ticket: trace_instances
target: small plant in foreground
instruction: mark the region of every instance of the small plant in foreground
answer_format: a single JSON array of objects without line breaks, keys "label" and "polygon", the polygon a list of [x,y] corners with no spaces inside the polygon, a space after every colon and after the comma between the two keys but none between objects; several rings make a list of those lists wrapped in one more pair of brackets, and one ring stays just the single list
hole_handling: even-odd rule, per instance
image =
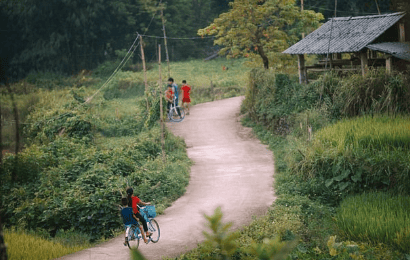
[{"label": "small plant in foreground", "polygon": [[214,259],[228,259],[235,251],[237,247],[236,241],[235,241],[239,234],[228,232],[233,223],[224,224],[221,222],[223,214],[222,214],[220,206],[214,210],[214,215],[210,216],[205,215],[205,216],[209,223],[208,224],[212,232],[210,233],[204,231],[203,233],[206,238],[205,245],[209,245],[216,249],[216,255],[213,256]]}]

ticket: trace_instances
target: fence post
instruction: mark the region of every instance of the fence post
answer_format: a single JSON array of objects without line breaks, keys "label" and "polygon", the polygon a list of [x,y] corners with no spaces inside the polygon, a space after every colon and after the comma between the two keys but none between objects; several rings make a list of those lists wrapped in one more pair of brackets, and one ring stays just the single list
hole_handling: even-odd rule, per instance
[{"label": "fence post", "polygon": [[159,88],[160,108],[160,116],[161,140],[162,156],[162,160],[165,165],[166,160],[165,153],[165,148],[164,129],[163,115],[162,96],[162,81],[161,62],[161,45],[158,45],[158,53],[159,75],[159,83],[158,81]]},{"label": "fence post", "polygon": [[148,96],[148,86],[146,70],[145,58],[143,46],[143,40],[141,35],[140,34],[140,39],[141,55],[143,66],[144,75],[145,93],[145,97],[146,101],[147,111],[149,111],[149,106],[148,99],[147,94]]}]

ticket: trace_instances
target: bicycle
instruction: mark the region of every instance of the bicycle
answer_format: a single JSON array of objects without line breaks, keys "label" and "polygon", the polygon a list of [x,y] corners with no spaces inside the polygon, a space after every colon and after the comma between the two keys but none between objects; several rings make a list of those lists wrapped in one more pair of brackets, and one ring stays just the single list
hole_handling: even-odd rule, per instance
[{"label": "bicycle", "polygon": [[[148,206],[142,207],[138,206],[140,214],[144,217],[147,223],[148,229],[147,230],[153,234],[148,238],[148,242],[158,243],[160,236],[160,230],[159,225],[155,219],[156,214],[155,210],[155,206]],[[137,225],[134,224],[130,225],[125,225],[127,237],[128,237],[127,246],[128,244],[129,249],[137,249],[141,240],[143,239],[141,232],[139,228],[139,224]]]},{"label": "bicycle", "polygon": [[[168,113],[168,117],[170,121],[175,122],[181,122],[185,117],[185,112],[183,107],[177,106],[176,105],[176,97],[174,97],[173,100],[173,105],[171,105],[171,107]],[[179,116],[178,111],[179,110],[181,116]]]}]

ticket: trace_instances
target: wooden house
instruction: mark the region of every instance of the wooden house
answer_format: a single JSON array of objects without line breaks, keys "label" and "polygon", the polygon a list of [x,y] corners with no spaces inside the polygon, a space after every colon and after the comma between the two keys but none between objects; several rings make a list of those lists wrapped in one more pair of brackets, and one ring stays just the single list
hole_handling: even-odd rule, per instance
[{"label": "wooden house", "polygon": [[[389,73],[395,64],[410,64],[410,35],[406,35],[404,25],[404,21],[405,13],[399,12],[390,14],[366,16],[354,17],[345,17],[333,18],[282,53],[298,55],[298,61],[299,79],[300,83],[307,83],[307,70],[323,71],[332,69],[335,70],[361,70],[364,76],[369,66],[385,66]],[[326,57],[313,66],[305,66],[305,59],[304,54],[313,54],[320,55]],[[349,59],[342,59],[342,53],[351,54]]]}]

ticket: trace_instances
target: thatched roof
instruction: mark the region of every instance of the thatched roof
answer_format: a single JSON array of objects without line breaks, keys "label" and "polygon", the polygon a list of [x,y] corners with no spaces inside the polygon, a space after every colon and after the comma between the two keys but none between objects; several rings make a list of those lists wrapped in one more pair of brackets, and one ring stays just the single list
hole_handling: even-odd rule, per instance
[{"label": "thatched roof", "polygon": [[401,59],[405,60],[410,61],[410,43],[400,42],[383,42],[385,43],[370,44],[366,46],[368,48],[372,50],[386,53],[398,58]]},{"label": "thatched roof", "polygon": [[368,16],[333,18],[316,30],[308,35],[303,39],[286,50],[282,53],[291,54],[316,54],[339,53],[346,53],[359,52],[369,44],[370,44],[382,34],[396,23],[405,15],[402,11],[398,13]]}]

